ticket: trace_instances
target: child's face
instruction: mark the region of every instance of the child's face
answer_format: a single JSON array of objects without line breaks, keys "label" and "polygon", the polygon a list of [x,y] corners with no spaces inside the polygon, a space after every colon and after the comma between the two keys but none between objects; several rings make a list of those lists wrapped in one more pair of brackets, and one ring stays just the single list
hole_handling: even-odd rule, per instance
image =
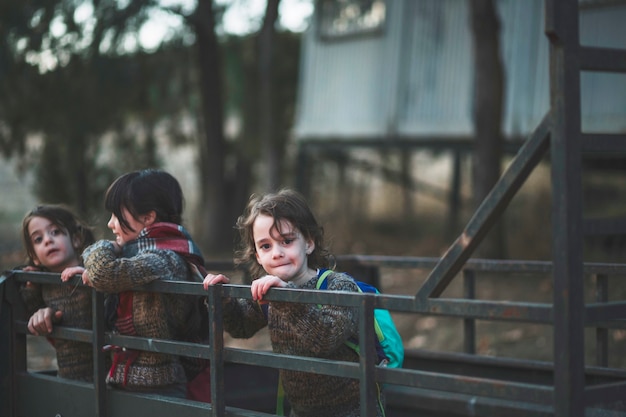
[{"label": "child's face", "polygon": [[136,239],[141,231],[144,227],[144,223],[141,222],[134,218],[126,208],[122,208],[122,214],[134,231],[125,230],[122,226],[118,218],[113,213],[107,225],[111,229],[115,236],[116,243],[121,246],[123,246],[128,242]]},{"label": "child's face", "polygon": [[45,217],[33,217],[28,224],[28,232],[35,255],[33,261],[35,265],[42,266],[52,272],[61,272],[68,267],[80,265],[79,255],[76,251],[72,241],[67,230],[53,223]]},{"label": "child's face", "polygon": [[284,220],[276,225],[279,230],[275,230],[273,217],[265,215],[259,215],[253,225],[253,234],[255,245],[257,262],[261,265],[267,274],[276,276],[286,282],[291,281],[300,285],[310,278],[312,274],[308,267],[307,257],[315,247],[313,241],[304,239],[301,233],[288,221]]}]

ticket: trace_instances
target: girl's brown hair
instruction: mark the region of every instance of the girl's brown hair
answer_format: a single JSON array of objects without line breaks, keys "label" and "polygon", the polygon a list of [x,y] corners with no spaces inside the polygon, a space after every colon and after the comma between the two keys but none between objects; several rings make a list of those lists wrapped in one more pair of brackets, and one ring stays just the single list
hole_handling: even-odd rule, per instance
[{"label": "girl's brown hair", "polygon": [[28,259],[27,261],[30,266],[34,265],[34,260],[36,256],[32,241],[29,234],[28,228],[31,220],[36,217],[44,218],[67,232],[71,240],[78,242],[78,247],[74,248],[79,256],[85,248],[95,242],[93,230],[88,226],[73,213],[71,209],[63,205],[49,205],[38,205],[25,216],[22,222],[22,237],[23,243]]},{"label": "girl's brown hair", "polygon": [[247,267],[253,279],[261,276],[265,273],[262,267],[256,262],[256,251],[253,233],[253,226],[256,219],[259,215],[266,215],[275,219],[272,229],[282,236],[285,236],[280,229],[280,222],[284,220],[289,221],[303,236],[307,240],[312,240],[316,246],[312,253],[308,255],[308,266],[315,269],[332,267],[331,262],[332,255],[324,242],[324,230],[319,224],[303,196],[294,190],[284,189],[276,193],[272,193],[262,196],[252,195],[245,210],[243,215],[238,218],[236,224],[240,237],[239,246],[235,253],[235,265]]}]

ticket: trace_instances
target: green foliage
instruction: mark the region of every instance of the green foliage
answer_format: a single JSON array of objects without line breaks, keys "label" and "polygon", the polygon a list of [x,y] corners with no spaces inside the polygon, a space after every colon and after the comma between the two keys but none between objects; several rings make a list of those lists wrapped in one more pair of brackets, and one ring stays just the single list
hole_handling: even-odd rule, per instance
[{"label": "green foliage", "polygon": [[[113,178],[123,171],[158,165],[154,129],[159,122],[177,125],[183,111],[190,111],[185,93],[190,90],[188,52],[182,42],[173,41],[154,53],[123,50],[125,36],[138,30],[155,3],[150,1],[132,1],[124,7],[113,1],[77,3],[73,1],[22,2],[10,0],[2,6],[0,66],[0,147],[5,156],[18,155],[36,162],[36,193],[39,200],[71,204],[86,213],[100,206],[104,189]],[[93,6],[94,27],[77,20],[77,8]],[[37,134],[42,138],[40,147],[29,147],[27,137]]]},{"label": "green foliage", "polygon": [[[23,166],[35,170],[35,191],[39,201],[68,203],[89,217],[101,210],[103,193],[110,182],[122,172],[161,165],[159,145],[164,136],[172,145],[197,144],[200,150],[202,119],[200,77],[192,26],[183,26],[155,51],[129,48],[151,12],[159,7],[157,1],[143,0],[115,1],[35,0],[31,1],[7,0],[0,5],[0,151],[7,156],[20,156]],[[262,155],[258,137],[258,50],[255,36],[239,37],[220,38],[220,52],[223,56],[224,115],[240,117],[242,129],[228,141],[223,159],[228,162],[223,179],[229,192],[247,196],[253,164]],[[277,144],[284,149],[293,122],[299,55],[299,33],[276,33],[273,88]],[[224,200],[226,204],[235,204],[227,212],[238,213],[243,203]],[[90,9],[91,17],[86,20],[84,11]],[[220,18],[221,9],[215,9],[216,19]]]}]

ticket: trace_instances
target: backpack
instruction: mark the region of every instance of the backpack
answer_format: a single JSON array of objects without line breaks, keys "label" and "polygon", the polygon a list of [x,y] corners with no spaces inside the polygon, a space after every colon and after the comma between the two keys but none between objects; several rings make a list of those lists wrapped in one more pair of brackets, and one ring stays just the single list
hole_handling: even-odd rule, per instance
[{"label": "backpack", "polygon": [[[401,368],[404,360],[404,350],[401,337],[388,310],[384,309],[374,309],[374,320],[375,332],[377,337],[376,344],[376,349],[380,363],[386,360],[386,367]],[[321,290],[326,289],[328,284],[326,278],[334,271],[330,270],[321,270],[317,281],[316,288]],[[358,287],[359,292],[379,294],[378,289],[371,285],[353,278]],[[349,340],[345,343],[359,354],[359,350],[358,341]]]},{"label": "backpack", "polygon": [[[398,368],[402,367],[404,356],[404,350],[401,337],[388,310],[382,309],[374,309],[374,322],[376,337],[376,348],[379,364],[386,362],[385,366],[389,367]],[[277,392],[276,410],[276,414],[280,416],[285,416],[285,395],[280,375]],[[327,289],[327,278],[333,271],[328,269],[324,270],[322,269],[318,275],[318,280],[316,284],[316,289],[321,290]],[[381,293],[373,286],[361,281],[356,280],[351,277],[357,285],[359,292],[376,294]],[[360,355],[358,340],[349,340],[344,343]],[[267,303],[260,306],[267,318]],[[384,414],[384,408],[379,396],[378,404]],[[379,391],[380,396],[380,387],[378,387]]]}]

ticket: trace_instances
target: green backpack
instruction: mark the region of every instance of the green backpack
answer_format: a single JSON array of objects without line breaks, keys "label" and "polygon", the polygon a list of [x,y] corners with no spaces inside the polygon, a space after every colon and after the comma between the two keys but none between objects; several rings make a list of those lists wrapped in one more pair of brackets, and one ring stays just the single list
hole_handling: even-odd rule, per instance
[{"label": "green backpack", "polygon": [[[374,320],[375,332],[377,337],[376,344],[376,349],[378,356],[379,364],[385,362],[387,367],[397,368],[401,368],[404,360],[404,350],[401,337],[388,310],[382,309],[374,309]],[[330,270],[320,270],[319,277],[316,286],[317,289],[327,289],[327,276],[334,271]],[[373,285],[352,279],[358,286],[359,292],[379,294],[379,292]],[[345,343],[359,354],[358,341],[349,340]]]}]

